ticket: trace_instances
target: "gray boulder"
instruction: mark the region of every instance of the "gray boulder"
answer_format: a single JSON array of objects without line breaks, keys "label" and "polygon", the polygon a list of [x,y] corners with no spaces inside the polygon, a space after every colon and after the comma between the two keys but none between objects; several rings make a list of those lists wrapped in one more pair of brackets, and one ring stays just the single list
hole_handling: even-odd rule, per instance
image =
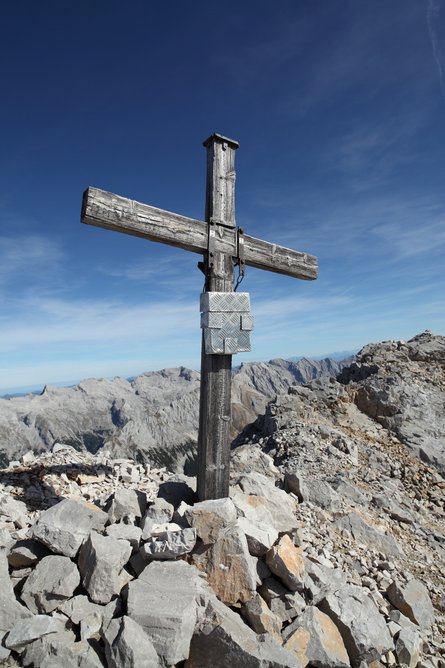
[{"label": "gray boulder", "polygon": [[75,557],[79,549],[93,529],[98,531],[102,530],[108,520],[108,515],[92,504],[68,499],[64,500],[42,513],[32,530],[32,535],[44,544],[49,547],[51,551],[71,557]]},{"label": "gray boulder", "polygon": [[155,525],[162,525],[171,521],[174,511],[174,506],[168,501],[161,497],[157,497],[152,504],[148,507],[144,516],[141,522],[142,536],[142,540],[146,540],[151,537],[152,530]]},{"label": "gray boulder", "polygon": [[423,642],[418,633],[413,630],[404,627],[398,634],[395,645],[395,651],[399,664],[406,666],[409,668],[416,668],[421,657],[422,652]]},{"label": "gray boulder", "polygon": [[107,504],[108,508],[108,515],[111,523],[122,521],[126,519],[141,518],[145,513],[147,502],[145,494],[134,489],[120,488],[113,495]]},{"label": "gray boulder", "polygon": [[[296,527],[296,519],[295,515],[296,505],[295,500],[284,491],[276,487],[272,479],[256,472],[253,472],[249,475],[241,476],[237,482],[237,485],[245,495],[260,497],[266,499],[267,507],[272,517],[272,524],[278,532],[290,532]],[[252,504],[256,503],[250,499],[248,503]]]},{"label": "gray boulder", "polygon": [[142,571],[137,581],[129,582],[127,598],[127,614],[145,630],[161,660],[167,665],[173,665],[189,657],[190,643],[198,617],[202,614],[205,601],[211,594],[209,587],[197,569],[183,561],[164,562],[154,561]]},{"label": "gray boulder", "polygon": [[349,668],[350,662],[341,634],[333,621],[316,607],[310,605],[296,620],[297,627],[290,636],[285,644],[285,648],[294,653],[304,664],[308,663],[315,668]]},{"label": "gray boulder", "polygon": [[141,528],[132,524],[126,524],[122,522],[118,522],[108,526],[105,531],[106,535],[118,540],[124,540],[130,543],[134,552],[139,548],[142,532]]},{"label": "gray boulder", "polygon": [[247,541],[250,554],[258,557],[262,556],[271,548],[278,538],[278,532],[274,527],[263,524],[259,525],[244,517],[238,517],[237,524],[245,534]]},{"label": "gray boulder", "polygon": [[76,643],[74,635],[70,632],[66,632],[47,635],[33,642],[26,646],[21,659],[24,666],[35,666],[41,668],[85,668],[104,668],[100,648],[85,640]]},{"label": "gray boulder", "polygon": [[434,609],[426,587],[421,582],[416,579],[412,579],[407,584],[403,585],[397,582],[390,583],[386,593],[391,604],[421,628],[427,629],[434,623],[435,617]]},{"label": "gray boulder", "polygon": [[140,552],[144,559],[163,560],[171,560],[188,553],[193,549],[196,543],[196,528],[185,528],[179,531],[166,531],[154,538],[149,538],[147,542],[142,545]]},{"label": "gray boulder", "polygon": [[341,498],[328,482],[312,477],[304,477],[300,474],[292,472],[285,473],[285,486],[287,491],[292,492],[297,496],[300,502],[308,502],[331,512],[337,512],[341,506]]},{"label": "gray boulder", "polygon": [[193,562],[200,570],[207,574],[208,582],[220,600],[229,605],[235,605],[240,602],[244,602],[251,599],[256,589],[256,570],[254,558],[250,555],[246,538],[240,528],[235,525],[221,531],[218,539],[215,543],[208,545],[203,545],[195,551],[192,556]]},{"label": "gray boulder", "polygon": [[113,619],[109,624],[102,636],[105,644],[105,652],[108,668],[158,668],[160,665],[158,656],[148,636],[139,624],[137,624],[131,617],[125,616],[118,619]]},{"label": "gray boulder", "polygon": [[0,496],[0,517],[15,524],[16,527],[21,528],[25,527],[29,524],[28,511],[25,503],[8,495]]},{"label": "gray boulder", "polygon": [[27,579],[21,593],[22,600],[33,613],[48,613],[58,608],[64,600],[69,599],[80,582],[80,575],[76,565],[67,557],[56,555],[50,555],[43,558],[37,565],[35,569]]},{"label": "gray boulder", "polygon": [[15,542],[8,555],[8,561],[10,566],[14,569],[27,567],[35,564],[45,556],[49,556],[50,552],[47,547],[35,539],[23,539]]},{"label": "gray boulder", "polygon": [[266,635],[258,636],[248,627],[243,623],[240,617],[213,596],[208,603],[205,615],[199,623],[191,641],[189,657],[185,664],[185,668],[227,668],[227,666],[242,666],[246,668],[303,668],[305,664],[300,663],[294,655],[288,652]]},{"label": "gray boulder", "polygon": [[208,500],[198,503],[190,507],[185,510],[185,516],[191,527],[194,527],[200,539],[206,544],[214,543],[217,539],[221,530],[226,528],[235,524],[237,517],[236,509],[230,498],[221,498],[223,499]]},{"label": "gray boulder", "polygon": [[341,529],[345,529],[350,532],[356,541],[364,544],[371,548],[388,555],[401,555],[404,553],[395,539],[390,535],[386,534],[372,526],[367,524],[360,516],[352,512],[336,520],[335,525]]},{"label": "gray boulder", "polygon": [[32,616],[30,611],[16,600],[11,580],[9,576],[7,559],[5,550],[0,550],[0,639],[11,629],[18,620]]},{"label": "gray boulder", "polygon": [[345,572],[338,568],[333,569],[316,562],[312,559],[307,558],[303,558],[305,566],[304,583],[304,587],[310,598],[313,605],[316,605],[330,593],[346,584],[347,577]]},{"label": "gray boulder", "polygon": [[272,547],[267,553],[266,558],[266,563],[274,575],[278,577],[289,590],[293,591],[297,591],[303,588],[304,575],[305,567],[301,548],[296,548],[289,536],[286,533],[279,541],[276,546]]},{"label": "gray boulder", "polygon": [[9,649],[20,651],[26,645],[43,636],[63,631],[65,627],[64,623],[60,620],[47,615],[34,615],[31,617],[18,620],[9,633],[5,642],[5,646]]},{"label": "gray boulder", "polygon": [[78,562],[83,584],[94,602],[104,604],[109,603],[113,597],[119,593],[126,580],[121,577],[123,567],[130,558],[132,550],[130,543],[123,540],[117,540],[109,536],[104,536],[93,531],[81,549]]},{"label": "gray boulder", "polygon": [[383,617],[375,604],[363,588],[353,585],[347,585],[330,594],[320,603],[319,608],[332,619],[340,632],[351,661],[351,665],[355,668],[359,666],[361,662],[379,660],[382,655],[393,648],[393,642]]},{"label": "gray boulder", "polygon": [[291,592],[282,585],[279,581],[272,577],[265,578],[257,591],[267,603],[271,612],[279,618],[283,622],[291,620],[301,613],[306,604],[302,596],[297,592]]},{"label": "gray boulder", "polygon": [[241,614],[251,628],[258,634],[268,633],[279,637],[282,625],[282,620],[272,612],[264,599],[256,592],[254,597],[242,605],[241,610]]}]

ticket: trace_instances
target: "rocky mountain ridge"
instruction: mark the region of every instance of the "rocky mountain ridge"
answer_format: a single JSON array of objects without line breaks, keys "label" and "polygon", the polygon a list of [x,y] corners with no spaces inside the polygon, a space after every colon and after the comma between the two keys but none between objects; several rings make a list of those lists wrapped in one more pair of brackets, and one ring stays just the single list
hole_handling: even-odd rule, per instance
[{"label": "rocky mountain ridge", "polygon": [[[86,380],[71,388],[45,387],[41,395],[30,395],[0,400],[0,455],[4,465],[30,449],[38,452],[50,449],[56,441],[66,442],[81,450],[95,452],[105,446],[117,456],[137,457],[142,461],[170,464],[195,455],[197,436],[200,373],[182,367],[145,373],[130,380],[119,378],[113,380],[95,379]],[[254,363],[244,364],[234,372],[232,389],[233,407],[232,437],[264,411],[269,400],[296,382],[301,383],[322,375],[336,375],[343,365],[329,359],[317,361],[303,359],[298,362],[274,360],[268,363]]]},{"label": "rocky mountain ridge", "polygon": [[[232,451],[230,498],[197,503],[194,479],[130,459],[118,458],[104,446],[94,455],[61,444],[37,457],[31,450],[0,473],[0,654],[6,666],[127,667],[226,668],[244,665],[255,668],[445,668],[445,480],[440,460],[445,338],[425,332],[408,341],[367,345],[342,374],[286,387],[237,441],[241,444]],[[404,428],[400,417],[418,423]]]}]

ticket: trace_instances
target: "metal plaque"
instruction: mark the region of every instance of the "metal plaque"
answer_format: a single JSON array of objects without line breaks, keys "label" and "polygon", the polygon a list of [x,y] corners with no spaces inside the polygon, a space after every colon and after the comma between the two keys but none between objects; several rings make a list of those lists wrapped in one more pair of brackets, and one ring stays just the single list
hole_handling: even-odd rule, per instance
[{"label": "metal plaque", "polygon": [[241,352],[247,352],[251,351],[250,333],[253,329],[254,323],[250,310],[250,293],[238,293],[206,292],[201,295],[200,305],[201,309],[201,327],[204,331],[205,354],[235,354]]}]

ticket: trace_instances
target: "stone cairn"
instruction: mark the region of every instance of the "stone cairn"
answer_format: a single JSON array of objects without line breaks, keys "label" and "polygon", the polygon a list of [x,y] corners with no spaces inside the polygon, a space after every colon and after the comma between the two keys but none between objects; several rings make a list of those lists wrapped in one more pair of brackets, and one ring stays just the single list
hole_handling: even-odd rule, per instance
[{"label": "stone cairn", "polygon": [[[57,443],[52,452],[36,457],[30,452],[0,472],[0,660],[1,666],[146,668],[182,666],[186,668],[251,667],[325,668],[398,666],[444,668],[443,619],[431,603],[437,593],[397,565],[401,551],[391,537],[366,525],[359,514],[349,513],[340,527],[314,503],[305,502],[303,496],[321,497],[327,491],[311,485],[305,493],[297,475],[289,472],[284,477],[258,445],[239,447],[233,455],[231,497],[196,503],[194,480],[126,460],[109,458],[105,451],[93,456]],[[364,537],[342,553],[328,549],[330,532]]]}]

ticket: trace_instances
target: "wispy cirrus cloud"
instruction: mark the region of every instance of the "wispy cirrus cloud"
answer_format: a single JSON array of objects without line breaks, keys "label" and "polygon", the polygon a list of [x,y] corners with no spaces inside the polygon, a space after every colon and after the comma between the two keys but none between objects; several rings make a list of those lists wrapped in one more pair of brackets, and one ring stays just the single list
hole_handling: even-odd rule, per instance
[{"label": "wispy cirrus cloud", "polygon": [[20,236],[0,236],[0,280],[4,281],[11,280],[24,273],[28,276],[50,271],[65,258],[65,254],[59,244],[53,240],[40,235]]},{"label": "wispy cirrus cloud", "polygon": [[445,86],[443,74],[442,59],[437,28],[437,24],[439,19],[441,8],[442,10],[439,0],[428,0],[427,11],[427,24],[434,60],[437,70],[440,88],[444,102],[445,100]]}]

